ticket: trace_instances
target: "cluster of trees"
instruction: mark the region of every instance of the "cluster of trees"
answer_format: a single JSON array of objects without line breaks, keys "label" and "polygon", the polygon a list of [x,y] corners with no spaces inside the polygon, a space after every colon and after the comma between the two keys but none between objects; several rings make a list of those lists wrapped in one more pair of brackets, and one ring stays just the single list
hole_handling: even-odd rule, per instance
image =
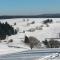
[{"label": "cluster of trees", "polygon": [[52,39],[48,41],[48,40],[43,41],[44,45],[48,48],[59,48],[60,46],[60,42],[56,40]]},{"label": "cluster of trees", "polygon": [[[35,47],[39,47],[40,49],[41,45],[41,42],[39,40],[32,36],[29,37],[25,36],[24,44],[25,43],[29,45],[31,49]],[[46,47],[47,48],[60,48],[60,41],[54,40],[55,39],[52,39],[48,40],[42,41],[43,43]]]},{"label": "cluster of trees", "polygon": [[9,35],[13,35],[17,33],[17,29],[16,31],[12,26],[7,23],[8,22],[2,23],[0,21],[0,40],[2,40],[6,38],[6,35],[11,36]]},{"label": "cluster of trees", "polygon": [[52,19],[48,19],[43,21],[44,24],[51,23],[54,21]]},{"label": "cluster of trees", "polygon": [[39,40],[32,36],[29,37],[29,39],[26,35],[25,38],[24,43],[25,43],[29,45],[31,49],[35,47],[40,48],[41,46],[41,44]]}]

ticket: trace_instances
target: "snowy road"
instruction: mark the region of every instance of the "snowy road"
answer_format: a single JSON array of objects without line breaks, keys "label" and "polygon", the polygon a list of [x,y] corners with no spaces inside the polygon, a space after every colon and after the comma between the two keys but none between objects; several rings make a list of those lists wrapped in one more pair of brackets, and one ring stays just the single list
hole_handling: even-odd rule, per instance
[{"label": "snowy road", "polygon": [[[44,60],[42,59],[43,56],[45,58],[45,57],[48,57],[50,56],[53,55],[53,58],[55,53],[60,51],[60,49],[49,49],[48,52],[47,49],[44,49],[45,50],[41,49],[41,50],[30,50],[31,51],[19,52],[19,53],[7,54],[7,55],[0,56],[0,60]],[[60,59],[60,57],[56,57],[56,58],[54,58],[53,60],[57,59],[56,60],[59,60]],[[55,50],[54,53],[53,50]],[[55,51],[57,51],[55,52]],[[46,51],[47,51],[47,52]]]},{"label": "snowy road", "polygon": [[48,53],[33,53],[29,54],[23,53],[14,53],[16,54],[2,56],[1,55],[0,60],[34,60],[38,58],[39,58],[44,55],[48,55]]}]

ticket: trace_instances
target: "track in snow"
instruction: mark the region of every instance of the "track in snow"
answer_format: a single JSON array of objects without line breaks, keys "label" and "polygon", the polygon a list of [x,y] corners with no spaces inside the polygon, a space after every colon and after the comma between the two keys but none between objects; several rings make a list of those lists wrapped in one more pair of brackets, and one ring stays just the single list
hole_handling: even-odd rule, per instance
[{"label": "track in snow", "polygon": [[22,52],[15,53],[11,54],[7,54],[7,55],[0,56],[0,60],[35,60],[36,58],[40,58],[44,56],[47,56],[60,51],[60,49],[56,49],[55,50],[56,52],[51,51],[55,49],[49,49],[48,49],[50,51],[46,52],[44,52],[48,50],[47,49],[44,50],[40,49],[42,50],[33,50]]}]

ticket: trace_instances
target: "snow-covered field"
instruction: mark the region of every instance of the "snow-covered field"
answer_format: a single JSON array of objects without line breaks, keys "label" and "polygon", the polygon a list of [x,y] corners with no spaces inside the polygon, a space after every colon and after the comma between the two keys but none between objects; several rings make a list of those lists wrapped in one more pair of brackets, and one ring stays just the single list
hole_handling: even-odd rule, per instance
[{"label": "snow-covered field", "polygon": [[[9,53],[10,54],[11,53],[21,52],[21,51],[30,50],[30,47],[22,42],[24,41],[25,36],[31,37],[30,36],[36,37],[41,42],[45,40],[45,38],[59,38],[59,34],[58,33],[60,33],[60,18],[49,18],[49,19],[52,19],[53,20],[53,23],[50,23],[48,28],[48,27],[41,22],[45,20],[48,19],[48,18],[18,18],[18,19],[3,19],[3,20],[0,20],[2,23],[8,22],[9,24],[12,25],[14,28],[18,30],[18,33],[16,35],[13,35],[8,37],[8,36],[6,38],[5,41],[8,41],[8,40],[13,39],[14,41],[11,43],[8,44],[6,42],[4,42],[4,40],[0,43],[0,55],[2,55],[2,54],[4,55],[4,54],[8,54]],[[43,44],[42,45],[41,47],[45,47]],[[36,22],[33,25],[32,22]],[[13,24],[16,23],[16,25]],[[41,26],[44,26],[41,28]],[[14,47],[11,47],[11,46],[14,46]],[[29,30],[31,30],[30,32]],[[14,48],[14,47],[16,47]],[[18,48],[19,47],[19,48]],[[36,49],[36,48],[35,48]],[[40,48],[41,49],[41,48]],[[46,59],[47,60],[47,59]]]}]

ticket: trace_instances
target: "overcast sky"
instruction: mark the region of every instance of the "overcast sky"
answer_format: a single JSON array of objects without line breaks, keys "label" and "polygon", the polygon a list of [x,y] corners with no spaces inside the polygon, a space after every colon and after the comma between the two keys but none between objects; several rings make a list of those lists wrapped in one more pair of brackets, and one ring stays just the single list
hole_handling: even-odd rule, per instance
[{"label": "overcast sky", "polygon": [[0,0],[0,15],[35,15],[49,13],[60,13],[60,0]]}]

